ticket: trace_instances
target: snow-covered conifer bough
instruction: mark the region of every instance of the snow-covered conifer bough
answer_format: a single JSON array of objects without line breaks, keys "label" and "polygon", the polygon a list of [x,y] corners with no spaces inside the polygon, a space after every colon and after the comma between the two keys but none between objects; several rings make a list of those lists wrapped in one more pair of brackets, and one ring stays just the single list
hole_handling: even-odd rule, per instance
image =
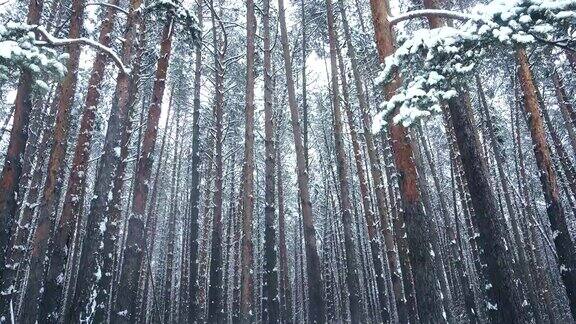
[{"label": "snow-covered conifer bough", "polygon": [[[39,46],[38,41],[34,33],[38,26],[27,25],[23,23],[9,22],[4,25],[0,25],[0,82],[5,81],[10,77],[12,71],[22,68],[26,68],[37,74],[44,72],[48,72],[62,78],[66,72],[66,68],[64,62],[68,57],[67,53],[60,54],[54,49],[44,46]],[[47,91],[47,86],[45,82],[36,78],[36,84]]]},{"label": "snow-covered conifer bough", "polygon": [[409,36],[403,35],[398,39],[399,45],[394,54],[386,58],[382,71],[376,80],[379,84],[388,82],[399,72],[403,83],[390,100],[381,103],[379,112],[373,117],[372,132],[379,132],[391,116],[392,122],[409,126],[419,119],[440,113],[442,105],[449,99],[455,97],[458,93],[455,86],[463,77],[470,74],[492,48],[498,47],[511,50],[517,45],[535,44],[542,45],[551,45],[572,50],[576,49],[575,29],[576,23],[576,0],[495,0],[487,4],[476,6],[470,14],[465,14],[443,10],[419,10],[390,18],[391,25],[408,19],[433,15],[454,19],[463,22],[458,26],[437,28],[433,30],[420,29]]},{"label": "snow-covered conifer bough", "polygon": [[[74,39],[58,38],[49,33],[43,26],[35,25],[28,25],[24,23],[9,22],[4,25],[0,25],[0,81],[8,77],[11,71],[26,68],[37,74],[41,72],[46,72],[59,78],[63,77],[66,72],[65,62],[68,57],[67,53],[58,54],[56,50],[50,47],[79,43],[103,52],[110,57],[122,72],[128,74],[131,70],[124,65],[117,53],[112,49],[85,37]],[[185,32],[189,34],[190,38],[196,46],[201,42],[197,16],[193,14],[178,1],[172,0],[153,1],[144,9],[147,14],[154,13],[164,13],[172,17],[179,23],[185,26]],[[36,78],[35,83],[42,89],[48,91],[46,82]]]}]

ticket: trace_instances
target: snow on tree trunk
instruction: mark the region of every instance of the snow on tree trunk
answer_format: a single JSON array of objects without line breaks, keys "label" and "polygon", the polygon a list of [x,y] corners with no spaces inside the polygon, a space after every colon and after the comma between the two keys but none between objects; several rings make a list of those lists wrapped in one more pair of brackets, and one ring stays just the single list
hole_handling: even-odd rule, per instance
[{"label": "snow on tree trunk", "polygon": [[[137,301],[136,295],[139,285],[139,274],[143,257],[143,253],[147,248],[147,242],[144,230],[145,212],[154,157],[154,150],[157,137],[159,121],[172,45],[172,38],[174,31],[174,23],[172,18],[168,18],[163,27],[161,42],[151,101],[146,122],[146,130],[143,137],[143,142],[136,169],[132,209],[128,221],[126,241],[126,245],[121,257],[122,267],[119,275],[118,292],[112,314],[112,319],[122,322],[134,320],[136,315]],[[118,314],[124,311],[128,311],[124,317]]]},{"label": "snow on tree trunk", "polygon": [[[70,44],[67,49],[69,57],[67,65],[67,74],[56,90],[57,106],[56,111],[55,130],[52,138],[53,142],[47,163],[47,175],[42,190],[36,228],[32,238],[31,253],[28,272],[19,319],[24,322],[58,320],[60,314],[61,298],[57,298],[63,291],[63,281],[65,262],[68,253],[72,245],[70,240],[75,225],[74,220],[60,217],[56,229],[54,226],[58,212],[58,206],[64,179],[65,170],[64,166],[70,125],[70,116],[76,89],[77,77],[80,55],[80,44]],[[71,3],[71,15],[68,34],[68,38],[78,38],[81,33],[84,15],[84,1],[76,0]]]},{"label": "snow on tree trunk", "polygon": [[366,314],[364,314],[361,304],[360,289],[360,283],[357,269],[360,265],[357,259],[355,246],[356,244],[353,234],[352,205],[350,200],[348,168],[344,145],[342,116],[340,104],[340,95],[338,75],[338,66],[336,49],[338,40],[335,31],[332,0],[327,0],[326,2],[328,21],[328,30],[330,49],[331,93],[332,104],[334,120],[333,125],[333,130],[337,160],[337,169],[341,202],[341,212],[344,234],[344,240],[346,260],[346,279],[350,309],[351,322],[364,322]]},{"label": "snow on tree trunk", "polygon": [[284,5],[284,0],[278,0],[281,37],[288,95],[288,100],[290,109],[292,129],[295,147],[296,155],[298,186],[304,229],[304,235],[306,262],[306,272],[308,283],[309,321],[319,323],[325,321],[325,307],[322,292],[322,279],[320,270],[320,261],[318,253],[312,208],[309,190],[309,181],[302,141],[302,134],[299,122],[299,115],[297,107],[292,70],[291,56],[289,47]]},{"label": "snow on tree trunk", "polygon": [[568,230],[566,216],[560,201],[557,180],[551,161],[550,152],[546,139],[535,86],[527,55],[525,48],[520,47],[516,48],[516,57],[518,64],[517,74],[522,94],[523,107],[526,113],[537,165],[540,172],[540,180],[547,205],[546,210],[552,227],[554,243],[558,252],[560,271],[570,303],[572,315],[576,316],[576,251]]},{"label": "snow on tree trunk", "polygon": [[243,176],[242,205],[242,239],[241,262],[242,266],[241,275],[241,292],[240,311],[241,321],[245,323],[252,322],[254,314],[253,302],[254,294],[254,250],[252,234],[252,230],[254,202],[254,108],[255,64],[255,40],[256,28],[255,5],[253,0],[246,1],[247,11],[247,19],[246,23],[247,37],[247,46],[246,63],[247,67],[246,86],[244,152]]},{"label": "snow on tree trunk", "polygon": [[[275,201],[276,189],[275,191],[276,145],[274,135],[274,121],[273,102],[274,82],[272,78],[271,50],[270,29],[270,0],[264,0],[262,21],[264,36],[264,117],[265,139],[265,197],[264,216],[265,218],[264,241],[265,248],[264,253],[265,262],[264,267],[265,274],[263,280],[263,312],[262,321],[272,323],[280,322],[280,307],[281,297],[279,289],[279,275],[281,272],[277,262],[276,219],[275,215],[276,211]],[[285,230],[284,224],[279,224],[278,229]],[[281,256],[286,257],[285,253],[280,252]],[[285,250],[285,241],[283,242]],[[278,235],[286,235],[282,233]]]},{"label": "snow on tree trunk", "polygon": [[[20,75],[14,105],[13,120],[10,135],[0,179],[0,274],[0,280],[2,280],[2,287],[11,287],[12,284],[4,281],[4,274],[6,266],[6,251],[10,238],[12,234],[11,230],[15,221],[16,213],[19,204],[17,195],[20,185],[20,180],[22,173],[22,160],[29,134],[28,126],[30,121],[30,116],[33,108],[32,97],[33,78],[32,70],[23,69]],[[38,24],[41,18],[44,0],[29,1],[26,23],[30,25]],[[2,300],[0,317],[8,318],[10,311],[10,302],[9,297],[3,297],[8,295],[2,294]]]}]

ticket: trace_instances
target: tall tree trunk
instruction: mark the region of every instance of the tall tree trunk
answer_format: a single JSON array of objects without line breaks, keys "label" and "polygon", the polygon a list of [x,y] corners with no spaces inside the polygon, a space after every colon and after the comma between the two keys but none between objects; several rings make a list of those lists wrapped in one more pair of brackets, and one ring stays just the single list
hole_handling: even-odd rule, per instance
[{"label": "tall tree trunk", "polygon": [[[142,0],[131,0],[123,37],[124,41],[122,48],[122,63],[132,65],[131,74],[119,72],[107,128],[103,151],[98,163],[94,192],[86,226],[86,234],[83,240],[77,282],[72,307],[66,310],[65,320],[75,322],[81,319],[86,320],[94,316],[92,304],[96,302],[94,298],[100,294],[109,295],[111,287],[105,287],[105,292],[98,285],[107,278],[99,275],[113,270],[103,268],[103,259],[108,257],[106,250],[116,252],[115,248],[104,245],[104,236],[110,234],[115,238],[118,220],[108,218],[109,194],[113,188],[113,182],[120,160],[120,146],[124,126],[129,115],[130,105],[135,101],[136,77],[139,72],[140,33],[143,26],[142,12],[141,8]],[[109,307],[108,298],[105,303],[98,303],[94,308],[97,314],[106,314]]]},{"label": "tall tree trunk", "polygon": [[[112,187],[108,195],[108,204],[106,216],[109,223],[104,234],[104,250],[113,249],[108,253],[104,253],[104,260],[102,268],[106,271],[109,270],[114,273],[113,284],[109,294],[110,296],[103,295],[102,292],[106,291],[109,287],[108,276],[98,282],[98,287],[97,304],[100,300],[114,303],[118,286],[119,270],[121,269],[122,255],[125,249],[126,241],[126,236],[121,234],[126,233],[129,217],[124,214],[124,197],[126,169],[128,165],[129,154],[132,152],[130,147],[135,118],[137,102],[137,97],[133,96],[129,101],[129,109],[124,123],[120,142],[118,147],[119,151],[119,158],[115,173],[112,180]],[[140,33],[140,43],[138,57],[144,60],[144,51],[146,47],[146,26],[144,25]],[[111,308],[98,308],[94,319],[98,319],[102,316],[106,316]],[[135,181],[134,177],[128,187],[128,202],[125,208],[130,209],[131,194]],[[141,130],[139,129],[138,134],[136,154],[139,154],[140,148]],[[136,95],[139,91],[136,87],[140,81],[136,82],[132,81],[133,86],[132,90]],[[140,110],[140,124],[143,124],[143,109]],[[142,98],[142,108],[146,101]],[[118,241],[114,240],[115,237],[118,237]],[[137,302],[137,297],[135,297],[135,302]]]},{"label": "tall tree trunk", "polygon": [[[177,301],[178,309],[177,313],[174,317],[174,321],[178,323],[186,322],[190,301],[188,293],[189,291],[190,278],[189,273],[189,262],[188,257],[190,253],[189,250],[189,234],[190,224],[188,215],[190,206],[186,203],[182,202],[182,236],[180,253],[178,257],[180,260],[180,269],[178,269],[178,276],[179,280],[175,281],[177,284]],[[186,167],[186,175],[185,182],[183,186],[183,196],[188,198],[189,194],[189,184],[190,167],[189,163]],[[185,156],[190,156],[190,149],[187,147],[187,152],[182,154]],[[183,158],[182,156],[179,161],[182,165]]]},{"label": "tall tree trunk", "polygon": [[240,223],[241,214],[238,210],[239,208],[239,204],[235,209],[234,214],[232,215],[234,219],[235,229],[233,232],[234,236],[234,240],[233,249],[236,256],[234,262],[234,269],[232,274],[233,278],[232,293],[232,303],[231,308],[232,316],[232,321],[235,323],[239,322],[240,296],[240,275],[241,271],[240,269],[241,265],[239,256],[241,248],[240,240],[241,234],[241,227],[237,225]]},{"label": "tall tree trunk", "polygon": [[[405,323],[408,319],[408,313],[406,307],[406,301],[403,294],[402,279],[398,271],[399,267],[398,255],[396,249],[392,232],[392,223],[388,209],[386,206],[386,194],[380,162],[372,134],[370,130],[371,126],[368,105],[356,57],[356,51],[351,40],[351,33],[347,18],[343,0],[339,0],[340,9],[347,48],[347,54],[350,58],[355,88],[360,106],[360,110],[367,149],[370,162],[372,178],[381,225],[383,229],[385,246],[387,253],[383,256],[388,266],[391,276],[393,295],[390,300],[396,303],[395,307],[398,313],[398,318],[400,322]],[[389,316],[394,317],[394,309],[392,309]],[[380,294],[384,294],[383,290]],[[381,314],[385,318],[385,314]]]},{"label": "tall tree trunk", "polygon": [[535,286],[529,269],[528,258],[524,246],[524,242],[520,228],[519,221],[520,213],[514,211],[510,195],[510,189],[507,180],[507,176],[504,167],[505,163],[503,153],[497,142],[496,135],[490,114],[489,114],[487,101],[481,83],[480,77],[476,74],[475,79],[482,110],[487,123],[488,133],[490,140],[490,145],[494,155],[498,172],[500,178],[505,201],[510,220],[512,224],[513,236],[517,248],[519,264],[516,264],[516,269],[518,269],[520,274],[523,278],[522,282],[531,301],[531,305],[536,312],[535,315],[539,317],[539,305],[534,294],[537,290]]},{"label": "tall tree trunk", "polygon": [[517,72],[520,85],[523,95],[523,105],[527,118],[537,165],[540,172],[540,180],[547,205],[546,209],[554,235],[554,241],[558,255],[561,276],[569,299],[572,315],[576,317],[576,253],[572,239],[569,232],[565,213],[561,205],[557,181],[551,160],[550,151],[546,140],[542,118],[540,114],[537,93],[525,48],[519,47],[515,50],[518,63],[518,68]]},{"label": "tall tree trunk", "polygon": [[[441,246],[441,239],[437,219],[432,207],[431,198],[429,190],[429,185],[425,176],[426,173],[420,147],[416,138],[412,137],[411,142],[413,148],[414,160],[418,176],[418,182],[422,199],[422,204],[428,220],[427,225],[429,231],[430,253],[434,261],[434,268],[437,281],[437,286],[440,291],[441,302],[443,307],[443,318],[450,323],[454,321],[452,294],[447,279],[448,273],[444,263],[444,252]],[[416,132],[411,133],[415,134]]]},{"label": "tall tree trunk", "polygon": [[[40,142],[47,137],[51,139],[53,137],[48,133],[52,133],[56,107],[56,103],[53,99],[55,87],[53,84],[50,91],[47,96],[37,96],[40,98],[35,98],[33,113],[31,118],[30,129],[35,130],[30,133],[28,140],[30,145],[27,145],[23,157],[22,175],[20,181],[22,185],[19,190],[18,196],[21,197],[21,205],[16,214],[17,221],[12,224],[13,228],[11,230],[12,236],[10,241],[13,242],[13,236],[18,235],[19,229],[19,224],[22,220],[23,212],[26,208],[29,201],[28,192],[32,184],[31,179],[36,168],[35,162],[41,159],[41,172],[44,171],[44,164],[45,160],[43,156],[49,152],[45,152],[49,144],[48,140],[45,147],[41,147]],[[36,203],[37,196],[31,199]],[[7,253],[8,253],[13,246],[9,246]],[[7,264],[14,264],[9,259]],[[11,256],[7,255],[7,259]]]},{"label": "tall tree trunk", "polygon": [[306,8],[305,4],[305,0],[301,0],[300,7],[301,15],[300,20],[302,31],[302,100],[302,105],[303,141],[305,162],[307,168],[309,165],[309,123],[309,117],[307,97],[307,66],[306,66],[308,50],[307,41]]},{"label": "tall tree trunk", "polygon": [[308,174],[307,171],[301,132],[292,72],[292,67],[291,56],[289,47],[284,4],[284,0],[278,0],[281,37],[288,94],[288,99],[290,108],[292,128],[296,154],[297,172],[299,194],[304,226],[304,239],[306,251],[306,271],[308,283],[309,321],[312,322],[320,323],[325,321],[325,307],[322,292],[322,279],[320,270],[320,263],[316,241],[316,236],[312,211],[312,205],[310,199]]},{"label": "tall tree trunk", "polygon": [[[191,158],[191,171],[190,194],[189,200],[190,210],[189,258],[189,296],[190,302],[188,308],[188,323],[196,321],[198,312],[199,312],[197,294],[198,296],[198,249],[199,229],[200,171],[200,111],[201,107],[200,98],[202,70],[202,53],[199,45],[195,50],[194,92],[193,111],[192,141]],[[199,1],[197,9],[198,24],[201,29],[204,21],[202,19],[203,13],[203,2]]]},{"label": "tall tree trunk", "polygon": [[[167,72],[170,58],[174,25],[173,19],[169,18],[163,28],[159,55],[153,89],[153,95],[146,122],[146,130],[143,137],[143,142],[136,168],[132,210],[129,214],[125,249],[123,253],[121,270],[119,274],[118,295],[112,313],[112,320],[122,322],[135,320],[137,303],[136,293],[138,289],[138,280],[143,256],[143,252],[146,248],[146,239],[144,232],[145,211],[152,168],[154,160],[154,149],[156,141]],[[124,316],[121,312],[127,312]]]},{"label": "tall tree trunk", "polygon": [[[444,198],[440,185],[438,174],[437,174],[428,143],[427,139],[424,135],[419,124],[418,127],[418,134],[421,140],[427,162],[429,166],[433,180],[434,185],[434,189],[438,192],[446,235],[449,251],[446,255],[458,276],[460,287],[464,296],[464,306],[469,321],[473,323],[477,321],[478,316],[474,299],[473,287],[471,286],[470,279],[466,271],[464,260],[464,255],[459,243],[460,237],[455,229],[448,210],[448,206]],[[455,291],[452,296],[455,297]]]},{"label": "tall tree trunk", "polygon": [[[136,105],[136,98],[134,95],[129,101],[129,109],[124,123],[119,148],[119,157],[115,173],[112,180],[112,186],[108,195],[108,205],[106,213],[107,223],[103,239],[103,261],[101,267],[104,272],[114,274],[114,276],[104,276],[98,281],[96,303],[105,307],[97,307],[94,319],[98,322],[102,317],[109,318],[109,312],[113,309],[112,305],[116,299],[118,286],[118,272],[121,268],[121,255],[126,243],[125,236],[128,221],[128,217],[123,215],[123,193],[125,186],[125,178],[127,165],[130,152],[130,142],[132,137],[134,116]],[[144,42],[146,33],[144,25],[140,35],[140,44],[138,58],[142,57],[145,46]],[[133,86],[132,91],[137,94],[137,86],[140,81],[131,81]],[[129,187],[129,194],[133,189],[134,179]],[[137,141],[140,142],[140,134]],[[134,298],[136,302],[138,298]]]},{"label": "tall tree trunk", "polygon": [[464,252],[464,248],[463,239],[465,239],[465,233],[460,230],[460,221],[457,198],[457,188],[455,172],[455,166],[453,162],[454,158],[452,156],[453,154],[451,149],[450,156],[450,175],[452,190],[453,209],[455,217],[455,231],[457,239],[454,243],[460,251],[457,266],[459,265],[460,269],[460,275],[461,283],[465,292],[465,307],[467,307],[466,312],[471,323],[478,323],[479,319],[482,314],[478,312],[478,308],[475,302],[474,296],[475,290],[473,279],[466,270],[466,260]]},{"label": "tall tree trunk", "polygon": [[337,168],[340,194],[341,198],[341,215],[343,224],[346,266],[346,279],[350,309],[351,322],[365,322],[365,315],[363,311],[361,303],[359,273],[357,269],[360,265],[357,259],[353,232],[352,205],[350,200],[348,168],[344,145],[342,116],[340,104],[340,95],[338,75],[337,48],[337,38],[334,25],[333,6],[331,0],[326,1],[328,21],[328,29],[330,49],[331,82],[332,90],[332,106],[334,118],[333,129],[337,162]]},{"label": "tall tree trunk", "polygon": [[208,322],[223,322],[225,317],[224,310],[223,289],[222,285],[223,279],[222,234],[223,234],[222,221],[223,174],[223,160],[222,156],[223,136],[223,124],[222,124],[224,104],[224,60],[227,43],[221,45],[220,36],[217,31],[216,21],[221,25],[221,18],[216,14],[213,1],[211,0],[210,4],[212,15],[211,14],[214,51],[214,80],[214,87],[215,91],[214,100],[214,115],[215,119],[214,128],[214,142],[215,187],[212,205],[213,205],[212,236],[209,270],[208,303]]},{"label": "tall tree trunk", "polygon": [[[455,190],[461,206],[461,212],[459,213],[455,204],[454,210],[457,233],[459,248],[462,253],[461,257],[469,275],[470,288],[475,296],[476,304],[475,312],[479,322],[487,321],[487,300],[483,290],[480,286],[480,281],[486,278],[480,258],[480,254],[478,245],[479,237],[477,230],[477,225],[472,216],[473,211],[468,196],[468,188],[462,173],[462,163],[458,156],[456,140],[451,125],[451,118],[448,110],[444,109],[445,125],[449,138],[450,163],[454,173],[453,177],[455,182]],[[454,204],[458,203],[454,196]]]},{"label": "tall tree trunk", "polygon": [[[519,189],[521,197],[521,205],[529,219],[527,223],[530,238],[532,242],[535,242],[541,234],[536,231],[540,225],[536,218],[539,217],[537,210],[533,206],[533,199],[528,187],[524,154],[521,141],[520,122],[521,104],[520,106],[519,98],[515,98],[514,102],[511,108],[514,119],[513,125],[514,147],[517,152],[517,160],[516,169]],[[542,297],[548,310],[548,314],[550,318],[561,322],[564,315],[560,312],[556,311],[553,299],[553,292],[550,285],[551,281],[549,271],[544,271],[547,261],[546,251],[539,251],[535,249],[527,249],[531,254],[534,261],[533,269],[535,274],[534,276],[542,289],[541,288]],[[567,314],[570,318],[572,316],[568,310]]]},{"label": "tall tree trunk", "polygon": [[[503,216],[495,205],[495,198],[490,187],[488,168],[481,146],[478,135],[473,127],[472,116],[467,99],[463,93],[459,97],[448,101],[454,135],[459,149],[465,176],[467,181],[480,233],[479,241],[484,251],[491,251],[481,255],[487,265],[486,269],[490,282],[486,287],[488,298],[488,308],[492,321],[529,321],[529,313],[523,310],[523,299],[521,287],[516,286],[514,280],[513,261],[506,252],[506,229]],[[440,28],[442,24],[438,17],[428,17],[431,28]],[[425,8],[436,8],[435,0],[424,0]],[[511,208],[511,202],[507,198],[507,202]],[[514,214],[510,214],[511,219],[516,216]],[[481,92],[481,100],[485,101]],[[489,126],[491,122],[488,115]],[[494,154],[499,154],[496,149]]]},{"label": "tall tree trunk", "polygon": [[[396,167],[399,174],[400,189],[403,211],[399,214],[405,221],[406,229],[410,251],[410,259],[414,276],[414,284],[418,306],[418,312],[423,322],[438,322],[443,321],[443,314],[442,305],[436,301],[440,299],[440,293],[436,286],[436,277],[433,271],[424,270],[433,268],[434,261],[430,252],[429,223],[422,207],[421,196],[418,188],[417,175],[411,144],[408,140],[405,128],[390,122],[389,126]],[[376,41],[381,62],[394,51],[393,38],[388,20],[388,5],[387,1],[379,3],[375,0],[370,0],[374,25],[376,32]],[[399,80],[395,79],[385,90],[385,96],[389,99],[393,94],[398,85]]]},{"label": "tall tree trunk", "polygon": [[[490,146],[493,152],[499,177],[500,177],[506,208],[512,223],[517,223],[518,214],[513,209],[512,201],[509,192],[508,184],[505,179],[506,175],[504,169],[505,164],[502,150],[498,145],[496,132],[488,109],[488,105],[479,75],[475,74],[475,81],[480,102],[480,106],[483,116],[486,121]],[[518,247],[522,246],[519,234],[516,230],[514,233],[514,238]],[[518,254],[524,254],[524,256],[520,256],[520,260],[525,259],[525,255],[521,250]],[[518,228],[517,224],[512,227],[516,229]]]},{"label": "tall tree trunk", "polygon": [[252,223],[254,203],[254,100],[255,68],[254,64],[255,56],[255,39],[256,27],[255,6],[253,0],[247,0],[246,4],[247,8],[247,20],[246,24],[247,36],[247,57],[246,55],[247,74],[245,112],[245,137],[244,154],[243,175],[242,206],[242,241],[241,262],[242,266],[241,275],[241,305],[240,310],[241,320],[244,324],[253,321],[254,312],[253,307],[254,283],[253,273],[254,273],[252,230]]},{"label": "tall tree trunk", "polygon": [[174,256],[176,241],[176,219],[178,211],[178,200],[180,172],[180,156],[182,152],[178,152],[178,147],[181,146],[180,139],[180,133],[179,122],[180,116],[179,111],[175,111],[176,127],[176,136],[174,144],[174,156],[172,166],[172,174],[171,178],[172,186],[170,196],[171,204],[169,212],[168,226],[166,264],[166,271],[164,279],[165,292],[164,297],[165,306],[164,311],[164,323],[173,323],[173,314],[176,314],[174,305],[176,300],[173,296],[173,289],[174,283],[172,279],[175,266],[174,264],[175,260]]},{"label": "tall tree trunk", "polygon": [[[205,166],[206,182],[203,199],[204,212],[202,234],[199,244],[199,248],[198,263],[199,263],[198,274],[199,287],[198,292],[198,314],[196,315],[199,320],[206,320],[206,315],[209,308],[206,304],[208,293],[208,289],[207,285],[208,281],[207,273],[210,262],[208,248],[210,231],[212,228],[212,223],[210,218],[212,184],[213,182],[212,176],[214,163],[212,161],[213,154],[212,150],[208,150]],[[214,137],[209,137],[209,144],[214,140]],[[207,147],[212,147],[212,145],[207,145]]]},{"label": "tall tree trunk", "polygon": [[[270,28],[270,0],[264,0],[262,21],[264,36],[264,99],[265,155],[265,200],[264,215],[265,219],[264,242],[265,249],[264,262],[264,270],[265,272],[263,286],[263,313],[262,320],[266,323],[275,323],[280,321],[280,296],[278,287],[279,283],[277,261],[277,252],[275,217],[276,208],[275,205],[275,183],[276,151],[274,139],[274,127],[273,104],[272,100],[274,88],[274,83],[272,79]],[[284,224],[281,225],[284,231]]]},{"label": "tall tree trunk", "polygon": [[37,149],[37,157],[33,173],[30,177],[30,183],[25,202],[20,208],[21,212],[20,219],[12,225],[13,227],[10,238],[9,245],[6,251],[6,266],[4,269],[2,280],[2,294],[0,294],[0,316],[4,316],[10,313],[10,303],[16,309],[17,307],[18,293],[21,292],[21,287],[24,282],[20,280],[27,269],[29,246],[28,242],[30,234],[34,230],[41,186],[44,178],[46,161],[50,148],[57,105],[55,101],[47,104],[46,111],[44,112],[43,133]]},{"label": "tall tree trunk", "polygon": [[236,225],[237,216],[236,218],[237,211],[236,208],[240,205],[237,201],[236,196],[236,168],[232,167],[237,163],[236,158],[236,151],[233,151],[232,156],[229,163],[229,167],[232,166],[228,176],[229,190],[229,196],[227,218],[226,223],[226,232],[225,237],[227,238],[224,244],[225,248],[224,267],[223,284],[224,292],[227,298],[223,298],[225,304],[224,308],[228,310],[226,313],[226,318],[231,319],[233,315],[230,310],[233,306],[233,298],[229,298],[228,296],[234,296],[235,283],[234,285],[235,276],[234,267],[237,263],[238,256],[235,252],[234,232],[237,230]]},{"label": "tall tree trunk", "polygon": [[[23,69],[20,74],[14,106],[13,121],[10,133],[8,145],[0,179],[0,280],[3,280],[3,272],[6,267],[6,263],[5,259],[7,246],[11,235],[11,230],[18,207],[18,203],[17,194],[20,187],[20,178],[22,174],[22,160],[29,133],[28,124],[29,126],[30,115],[33,108],[32,97],[32,92],[34,77],[31,70]],[[28,7],[26,23],[30,25],[35,25],[39,24],[42,12],[44,0],[30,0]],[[2,307],[0,316],[9,316],[9,308],[4,307],[10,303],[2,303]]]},{"label": "tall tree trunk", "polygon": [[138,296],[139,310],[139,320],[144,322],[146,304],[147,298],[149,294],[148,291],[151,286],[151,273],[152,251],[156,241],[158,216],[157,205],[159,186],[159,181],[164,165],[164,155],[167,136],[170,133],[176,119],[175,116],[171,117],[170,112],[172,108],[174,87],[172,86],[164,130],[158,154],[158,161],[156,167],[154,179],[152,186],[151,197],[147,213],[146,228],[148,239],[140,276],[140,286],[143,292]]},{"label": "tall tree trunk", "polygon": [[505,230],[500,222],[501,216],[492,190],[490,186],[486,161],[481,151],[478,135],[474,130],[470,116],[462,95],[448,101],[448,106],[451,116],[451,120],[463,167],[474,210],[477,227],[480,233],[478,240],[483,251],[491,251],[481,254],[482,262],[487,265],[485,269],[489,282],[486,286],[486,293],[488,300],[488,312],[491,319],[497,322],[522,322],[529,319],[527,312],[522,307],[523,298],[520,289],[516,286],[512,260],[507,250],[505,239]]},{"label": "tall tree trunk", "polygon": [[[286,226],[285,213],[284,192],[283,181],[282,162],[280,152],[280,130],[277,126],[276,135],[276,146],[275,150],[276,162],[277,186],[278,206],[278,237],[280,270],[281,274],[280,281],[280,295],[282,299],[282,322],[293,322],[292,311],[292,292],[288,266],[288,258],[286,242]],[[277,118],[278,125],[281,125],[281,119]]]},{"label": "tall tree trunk", "polygon": [[[67,184],[67,188],[59,226],[55,240],[54,253],[50,261],[46,284],[45,312],[53,311],[60,308],[63,300],[64,274],[68,260],[68,254],[73,242],[74,229],[79,228],[84,204],[84,197],[86,186],[86,175],[90,153],[90,146],[95,124],[96,110],[100,95],[100,89],[108,59],[105,53],[99,52],[94,61],[90,78],[79,133],[76,141],[70,176]],[[116,12],[115,8],[109,7],[106,11],[105,17],[100,29],[99,43],[106,47],[110,45],[110,34],[113,28]],[[112,6],[118,6],[118,0],[112,0],[108,3]]]},{"label": "tall tree trunk", "polygon": [[[60,315],[61,297],[63,280],[57,278],[64,275],[66,257],[72,245],[68,239],[72,234],[74,227],[73,219],[65,219],[61,217],[55,231],[54,229],[60,196],[65,174],[64,162],[66,157],[66,148],[68,140],[69,121],[75,93],[80,54],[80,44],[70,44],[67,49],[69,56],[66,76],[60,84],[57,91],[57,106],[55,126],[52,145],[47,166],[47,175],[42,191],[36,229],[33,235],[28,273],[25,286],[23,302],[19,318],[22,322],[47,321],[56,321]],[[71,13],[68,38],[79,38],[83,24],[84,8],[84,0],[74,0],[71,4]],[[49,268],[45,278],[46,264],[55,253],[57,259],[54,264],[55,268]]]},{"label": "tall tree trunk", "polygon": [[560,137],[555,128],[549,115],[548,110],[545,106],[542,98],[539,98],[539,102],[542,109],[542,115],[545,123],[548,129],[552,143],[556,152],[557,157],[562,171],[566,177],[567,183],[570,189],[571,194],[576,197],[576,172],[573,165],[563,144]]},{"label": "tall tree trunk", "polygon": [[565,122],[573,152],[571,153],[576,154],[576,112],[570,100],[567,96],[563,82],[559,75],[557,71],[555,70],[552,75],[552,81],[553,81],[556,98]]},{"label": "tall tree trunk", "polygon": [[385,265],[381,256],[381,249],[378,234],[378,230],[376,226],[370,198],[371,196],[369,191],[367,178],[362,159],[362,154],[350,101],[344,62],[339,48],[337,48],[340,71],[340,77],[342,81],[342,86],[345,110],[349,127],[353,150],[355,164],[357,173],[362,204],[364,215],[368,230],[368,236],[374,269],[377,288],[378,300],[379,301],[378,308],[383,321],[386,322],[390,320],[389,307],[387,302],[386,289]]}]

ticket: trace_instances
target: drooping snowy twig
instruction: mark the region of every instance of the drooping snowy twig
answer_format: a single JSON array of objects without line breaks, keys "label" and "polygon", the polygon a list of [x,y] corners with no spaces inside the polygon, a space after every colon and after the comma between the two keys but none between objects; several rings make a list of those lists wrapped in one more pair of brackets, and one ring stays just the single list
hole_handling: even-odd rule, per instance
[{"label": "drooping snowy twig", "polygon": [[92,3],[86,3],[85,6],[97,5],[101,6],[110,7],[115,9],[127,15],[128,15],[128,11],[118,6],[107,3],[94,2]]},{"label": "drooping snowy twig", "polygon": [[[51,48],[44,46],[38,46],[36,36],[32,30],[36,26],[13,22],[8,22],[0,27],[0,81],[7,79],[12,72],[21,69],[25,69],[35,74],[45,72],[47,72],[52,75],[63,76],[66,72],[66,68],[62,61],[66,59],[67,54],[60,54]],[[43,88],[41,80],[37,79],[35,83]]]},{"label": "drooping snowy twig", "polygon": [[389,22],[391,26],[393,26],[403,21],[412,19],[420,17],[425,17],[434,16],[436,17],[453,19],[466,21],[467,20],[477,20],[481,19],[481,16],[457,12],[448,10],[434,9],[425,9],[423,10],[416,10],[412,11],[392,17],[389,17]]},{"label": "drooping snowy twig", "polygon": [[115,63],[120,69],[123,73],[128,74],[130,71],[122,62],[120,58],[112,49],[101,44],[100,43],[84,37],[71,39],[66,38],[64,39],[58,38],[50,34],[43,26],[37,26],[32,29],[40,33],[44,37],[45,41],[37,41],[36,44],[39,45],[49,45],[58,46],[74,44],[80,44],[89,46],[94,48],[99,51],[103,52],[112,58]]}]

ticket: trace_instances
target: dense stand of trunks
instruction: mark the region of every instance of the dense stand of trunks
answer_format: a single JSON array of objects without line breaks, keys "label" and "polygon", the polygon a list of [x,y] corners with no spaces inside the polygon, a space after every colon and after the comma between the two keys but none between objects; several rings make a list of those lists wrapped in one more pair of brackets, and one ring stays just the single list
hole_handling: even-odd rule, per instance
[{"label": "dense stand of trunks", "polygon": [[[238,5],[226,0],[198,0],[188,12],[177,7],[153,11],[155,0],[110,1],[97,4],[81,0],[51,1],[31,0],[20,16],[30,25],[45,25],[54,35],[75,39],[85,35],[90,6],[97,6],[101,22],[93,33],[102,47],[117,51],[125,70],[115,68],[106,52],[97,50],[85,65],[81,44],[73,42],[59,49],[67,54],[67,72],[61,80],[50,80],[50,91],[38,91],[32,69],[21,69],[13,81],[0,85],[0,92],[13,91],[15,99],[1,114],[0,143],[3,166],[0,181],[0,322],[38,323],[110,322],[114,323],[255,322],[518,323],[573,322],[576,315],[576,250],[574,244],[576,208],[576,111],[573,100],[576,60],[573,48],[539,50],[516,44],[495,68],[480,65],[468,78],[455,85],[459,95],[445,101],[441,114],[406,128],[389,120],[383,131],[372,132],[372,117],[381,102],[390,99],[402,83],[402,71],[382,87],[374,84],[375,72],[395,50],[397,34],[390,21],[390,4],[388,0],[352,1],[315,0],[290,3],[248,0]],[[404,1],[428,9],[449,8],[449,2],[440,0]],[[430,14],[424,20],[432,30],[454,22]],[[197,26],[182,24],[182,14],[197,13]],[[234,21],[240,9],[247,12],[242,26]],[[202,39],[191,39],[188,29],[198,29]],[[460,7],[469,7],[475,1],[460,1]],[[326,77],[320,83],[309,75]],[[365,23],[370,12],[373,26]]]}]

